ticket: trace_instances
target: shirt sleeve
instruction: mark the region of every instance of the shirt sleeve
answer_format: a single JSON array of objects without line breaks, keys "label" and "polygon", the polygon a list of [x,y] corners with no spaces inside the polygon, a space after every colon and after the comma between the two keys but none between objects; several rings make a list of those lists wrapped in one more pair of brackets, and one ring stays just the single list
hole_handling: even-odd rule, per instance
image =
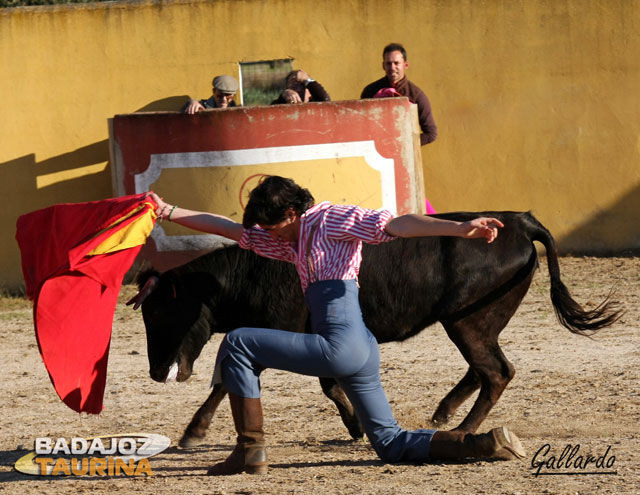
[{"label": "shirt sleeve", "polygon": [[260,255],[265,257],[294,263],[294,252],[289,242],[285,241],[272,239],[268,232],[257,227],[245,228],[238,243],[241,248],[251,250]]},{"label": "shirt sleeve", "polygon": [[318,102],[326,101],[330,101],[330,97],[328,93],[320,83],[316,81],[308,83],[307,87],[311,95],[311,101]]},{"label": "shirt sleeve", "polygon": [[372,210],[356,206],[340,205],[333,205],[327,212],[325,219],[325,229],[327,237],[336,240],[344,241],[351,240],[360,240],[367,243],[373,244],[377,244],[390,241],[396,238],[386,232],[385,228],[388,222],[393,218],[393,214],[387,210]]},{"label": "shirt sleeve", "polygon": [[430,102],[425,94],[420,90],[416,103],[418,104],[419,116],[419,121],[422,132],[420,138],[421,142],[421,146],[431,143],[437,139],[437,127],[433,116]]}]

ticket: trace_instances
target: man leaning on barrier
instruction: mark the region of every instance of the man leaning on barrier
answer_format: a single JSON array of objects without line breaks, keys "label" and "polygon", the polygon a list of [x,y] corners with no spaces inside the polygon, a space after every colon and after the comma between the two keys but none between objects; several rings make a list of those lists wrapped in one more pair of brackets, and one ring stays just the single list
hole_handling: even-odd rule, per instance
[{"label": "man leaning on barrier", "polygon": [[312,78],[303,70],[293,70],[285,77],[285,88],[279,97],[270,104],[292,104],[312,102],[330,101],[330,96],[321,84]]},{"label": "man leaning on barrier", "polygon": [[219,75],[214,78],[212,82],[213,89],[212,96],[208,99],[197,100],[191,98],[183,107],[182,112],[190,114],[194,114],[206,109],[236,107],[234,99],[235,95],[239,88],[239,83],[234,77],[227,75]]}]

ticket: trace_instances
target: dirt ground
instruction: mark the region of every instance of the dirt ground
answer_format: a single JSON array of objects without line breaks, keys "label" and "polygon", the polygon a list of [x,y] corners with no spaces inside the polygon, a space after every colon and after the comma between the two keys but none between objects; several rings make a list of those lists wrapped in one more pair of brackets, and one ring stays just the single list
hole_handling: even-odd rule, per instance
[{"label": "dirt ground", "polygon": [[[196,363],[194,374],[185,384],[158,384],[149,379],[142,317],[122,304],[135,288],[124,286],[115,317],[104,410],[100,416],[81,416],[68,409],[55,394],[38,353],[29,306],[20,300],[3,300],[0,313],[0,359],[3,375],[0,385],[0,492],[24,495],[52,493],[231,494],[403,494],[428,493],[469,494],[609,494],[636,493],[640,483],[640,336],[640,258],[561,258],[562,277],[578,301],[591,308],[613,289],[627,312],[619,322],[590,339],[571,334],[556,322],[548,294],[548,276],[544,261],[523,304],[501,337],[502,348],[515,367],[517,374],[480,430],[506,424],[519,435],[529,457],[523,461],[414,465],[387,465],[380,462],[367,442],[351,442],[332,404],[322,395],[315,379],[269,370],[263,374],[263,396],[271,469],[266,476],[237,475],[223,478],[205,477],[208,466],[225,458],[235,441],[227,400],[223,403],[203,446],[190,452],[175,447],[192,414],[208,395],[211,372],[220,336],[214,336]],[[89,437],[135,432],[158,433],[172,438],[172,447],[151,459],[152,477],[45,477],[24,475],[14,470],[15,461],[33,449],[35,437]],[[382,345],[382,380],[399,423],[409,429],[430,427],[429,419],[438,403],[467,369],[462,358],[438,324],[405,343]],[[608,469],[542,469],[546,475],[534,476],[531,459],[546,443],[551,447],[548,456],[559,456],[566,445],[580,446],[579,455],[607,456]],[[458,424],[470,408],[470,401],[457,413],[450,426]]]}]

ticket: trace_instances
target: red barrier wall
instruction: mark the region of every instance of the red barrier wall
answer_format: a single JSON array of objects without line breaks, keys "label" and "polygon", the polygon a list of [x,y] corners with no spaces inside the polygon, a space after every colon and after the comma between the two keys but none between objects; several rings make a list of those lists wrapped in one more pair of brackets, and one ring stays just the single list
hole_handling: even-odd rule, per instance
[{"label": "red barrier wall", "polygon": [[[201,112],[195,115],[175,113],[142,113],[115,116],[110,123],[110,134],[114,190],[117,196],[153,190],[170,201],[189,208],[214,211],[240,221],[247,194],[263,174],[275,174],[291,177],[312,192],[317,201],[328,200],[337,203],[358,204],[371,208],[387,208],[395,213],[424,212],[424,195],[416,108],[405,98],[395,98],[257,107],[245,107]],[[195,233],[169,222],[157,225],[148,244],[141,255],[161,271],[186,261],[224,242],[219,237]]]}]

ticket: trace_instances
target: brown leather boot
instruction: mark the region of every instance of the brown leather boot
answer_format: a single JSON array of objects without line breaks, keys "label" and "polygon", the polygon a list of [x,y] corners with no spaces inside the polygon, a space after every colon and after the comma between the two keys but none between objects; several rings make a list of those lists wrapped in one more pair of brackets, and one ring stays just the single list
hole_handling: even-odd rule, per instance
[{"label": "brown leather boot", "polygon": [[478,458],[501,460],[523,459],[527,455],[516,435],[505,427],[495,428],[484,434],[473,434],[460,431],[436,431],[431,440],[429,457],[435,460]]},{"label": "brown leather boot", "polygon": [[264,445],[263,417],[260,398],[243,398],[229,392],[229,396],[233,418],[237,434],[237,444],[230,456],[224,461],[213,466],[209,469],[207,474],[216,476],[236,474],[244,472],[251,474],[265,474],[268,469],[267,457]]}]

